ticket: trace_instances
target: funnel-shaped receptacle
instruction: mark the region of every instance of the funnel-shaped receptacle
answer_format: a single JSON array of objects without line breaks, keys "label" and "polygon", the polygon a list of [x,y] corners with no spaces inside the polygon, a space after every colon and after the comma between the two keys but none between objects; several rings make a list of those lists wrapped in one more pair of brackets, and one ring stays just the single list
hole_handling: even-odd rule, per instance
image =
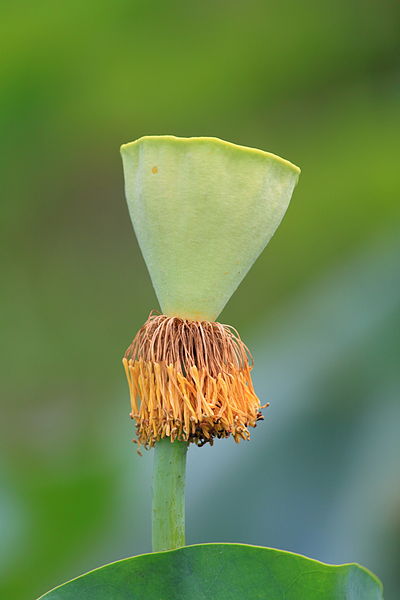
[{"label": "funnel-shaped receptacle", "polygon": [[126,194],[131,219],[162,310],[164,314],[196,320],[215,320],[243,278],[272,236],[285,213],[300,172],[297,167],[285,160],[263,151],[239,146],[214,138],[179,138],[172,136],[148,136],[122,146]]}]

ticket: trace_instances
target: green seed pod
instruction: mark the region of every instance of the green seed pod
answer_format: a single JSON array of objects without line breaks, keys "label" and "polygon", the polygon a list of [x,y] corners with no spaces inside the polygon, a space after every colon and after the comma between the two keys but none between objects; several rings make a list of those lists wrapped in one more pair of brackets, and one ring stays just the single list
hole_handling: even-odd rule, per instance
[{"label": "green seed pod", "polygon": [[252,357],[236,330],[215,320],[251,266],[272,236],[284,215],[300,170],[285,160],[263,151],[239,146],[214,138],[178,138],[171,136],[150,136],[122,146],[127,199],[132,222],[164,315],[151,315],[135,337],[123,359],[131,397],[131,417],[135,420],[137,442],[146,447],[154,446],[163,438],[202,445],[215,439],[233,436],[236,442],[250,438],[249,429],[264,417],[261,412],[268,404],[262,405],[255,392],[251,379]]},{"label": "green seed pod", "polygon": [[121,149],[124,167],[126,194],[131,219],[163,313],[167,315],[196,320],[214,321],[274,233],[285,213],[300,172],[296,166],[278,156],[259,150],[236,145],[216,138],[180,138],[172,136],[146,136],[136,141],[123,145]]}]

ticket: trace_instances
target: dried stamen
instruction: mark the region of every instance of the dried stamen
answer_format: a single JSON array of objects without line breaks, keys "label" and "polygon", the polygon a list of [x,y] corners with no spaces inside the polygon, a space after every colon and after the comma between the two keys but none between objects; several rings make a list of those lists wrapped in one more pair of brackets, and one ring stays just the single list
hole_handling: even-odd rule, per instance
[{"label": "dried stamen", "polygon": [[232,435],[236,442],[250,437],[249,427],[255,427],[257,421],[263,419],[260,410],[268,405],[261,406],[253,387],[250,374],[253,362],[249,351],[234,328],[217,322],[195,321],[162,315],[150,314],[149,318],[139,331],[126,352],[123,361],[129,385],[132,411],[131,416],[136,422],[137,440],[139,444],[150,447],[163,437],[195,443],[200,446],[208,442],[212,444],[214,438],[225,438]]}]

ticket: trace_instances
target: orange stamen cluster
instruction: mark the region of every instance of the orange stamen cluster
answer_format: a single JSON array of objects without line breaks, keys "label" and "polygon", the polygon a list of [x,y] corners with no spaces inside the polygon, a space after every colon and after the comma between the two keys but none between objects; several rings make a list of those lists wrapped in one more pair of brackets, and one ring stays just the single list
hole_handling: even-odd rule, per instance
[{"label": "orange stamen cluster", "polygon": [[260,403],[255,393],[250,376],[252,361],[249,351],[234,328],[217,322],[195,321],[162,315],[151,314],[127,350],[123,361],[129,385],[132,409],[131,416],[136,422],[137,442],[146,447],[152,447],[159,440],[166,437],[194,443],[200,446],[208,442],[212,444],[214,438],[225,438],[232,435],[237,443],[250,437],[249,427],[255,427],[257,421],[262,419]]}]

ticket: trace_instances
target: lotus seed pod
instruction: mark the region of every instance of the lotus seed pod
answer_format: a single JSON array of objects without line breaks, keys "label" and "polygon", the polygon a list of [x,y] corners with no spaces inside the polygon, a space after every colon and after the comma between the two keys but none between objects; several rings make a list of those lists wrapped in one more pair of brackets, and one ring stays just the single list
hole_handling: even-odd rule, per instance
[{"label": "lotus seed pod", "polygon": [[250,373],[252,366],[251,355],[235,329],[215,321],[232,294],[274,233],[284,215],[299,175],[299,169],[287,161],[264,151],[239,146],[214,138],[178,138],[171,136],[150,136],[122,146],[126,193],[130,216],[162,310],[162,315],[151,314],[130,345],[123,359],[131,397],[131,417],[136,421],[137,443],[151,448],[162,438],[195,443],[200,446],[217,438],[233,437],[236,442],[250,438],[249,428],[263,418],[261,411],[267,404],[262,405],[255,392]]},{"label": "lotus seed pod", "polygon": [[301,170],[289,162],[272,154],[255,149],[239,146],[214,138],[179,138],[172,136],[147,136],[122,146],[126,196],[131,219],[163,313],[188,319],[214,321],[274,233],[285,213]]}]

